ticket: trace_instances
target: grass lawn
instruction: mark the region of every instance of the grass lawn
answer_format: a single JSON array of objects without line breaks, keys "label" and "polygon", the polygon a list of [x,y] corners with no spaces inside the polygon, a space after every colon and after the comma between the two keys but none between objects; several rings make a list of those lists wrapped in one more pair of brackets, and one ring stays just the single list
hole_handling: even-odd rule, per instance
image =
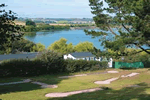
[{"label": "grass lawn", "polygon": [[[40,86],[34,84],[28,83],[14,85],[0,86],[0,99],[5,100],[72,100],[121,100],[150,100],[150,70],[146,69],[128,70],[126,70],[114,69],[119,71],[119,73],[113,74],[93,74],[86,76],[79,77],[75,77],[64,79],[59,79],[58,77],[64,75],[47,75],[35,77],[30,77],[31,80],[43,82],[49,84],[57,84],[59,88],[54,89],[48,88],[44,89],[40,88]],[[86,93],[74,95],[68,97],[62,98],[47,98],[46,99],[45,94],[49,93],[58,92],[65,92],[79,90],[92,88],[96,88],[94,87],[109,87],[110,89],[108,90],[98,91],[90,93]],[[105,80],[111,78],[117,77],[131,73],[132,72],[139,72],[140,74],[136,76],[128,78],[120,78],[117,80],[108,85],[98,85],[93,83],[94,81]],[[0,83],[6,82],[13,81],[13,78],[9,78],[5,79],[0,79]],[[142,87],[126,87],[130,85],[135,85],[133,84],[137,84],[141,86]],[[81,72],[79,73],[70,74],[70,75],[79,74],[91,73],[92,72]],[[93,73],[108,71],[113,69],[108,69],[107,70],[95,71]],[[22,78],[14,78],[14,81],[19,80]]]}]

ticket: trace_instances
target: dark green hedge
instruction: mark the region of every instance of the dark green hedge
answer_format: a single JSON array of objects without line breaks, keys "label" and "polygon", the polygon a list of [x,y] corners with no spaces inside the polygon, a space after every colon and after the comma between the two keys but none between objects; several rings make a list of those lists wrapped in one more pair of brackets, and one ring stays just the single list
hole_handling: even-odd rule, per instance
[{"label": "dark green hedge", "polygon": [[106,68],[108,63],[106,62],[91,61],[81,60],[65,60],[66,64],[65,69],[66,72],[75,72],[86,71],[91,70],[89,71],[97,70],[101,69]]},{"label": "dark green hedge", "polygon": [[70,73],[82,71],[95,70],[97,70],[108,67],[107,66],[107,62],[90,61],[80,60],[65,60],[60,56],[55,53],[49,52],[48,52],[44,54],[39,58],[32,60],[22,59],[18,59],[3,61],[0,65],[0,77],[10,77],[27,76],[35,76],[47,74],[64,73]]}]

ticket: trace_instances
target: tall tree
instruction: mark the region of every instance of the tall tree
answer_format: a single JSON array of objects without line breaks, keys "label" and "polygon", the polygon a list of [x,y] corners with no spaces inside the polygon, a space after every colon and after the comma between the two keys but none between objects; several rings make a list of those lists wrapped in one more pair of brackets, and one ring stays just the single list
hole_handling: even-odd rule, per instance
[{"label": "tall tree", "polygon": [[42,44],[42,43],[38,43],[32,47],[32,51],[35,52],[41,52],[45,50],[45,45]]},{"label": "tall tree", "polygon": [[[106,35],[106,38],[103,38],[99,40],[102,41],[102,44],[105,48],[110,49],[115,52],[114,54],[117,56],[123,56],[128,55],[128,52],[125,52],[125,49],[128,48],[134,48],[136,47],[141,50],[136,51],[136,49],[133,54],[135,54],[143,51],[147,53],[148,54],[150,54],[150,51],[144,47],[143,48],[144,45],[148,47],[150,47],[150,0],[89,0],[90,4],[88,5],[90,6],[92,10],[92,14],[94,14],[93,20],[94,20],[98,28],[105,30],[100,32],[93,31],[89,31],[85,30],[86,34],[88,35],[92,35],[93,37],[102,36]],[[112,34],[113,38],[108,38],[109,34]],[[103,6],[107,4],[108,4],[108,8]],[[111,32],[105,32],[109,30]]]},{"label": "tall tree", "polygon": [[13,42],[19,39],[23,36],[23,33],[21,33],[21,27],[19,25],[15,25],[15,23],[13,21],[18,18],[14,15],[16,14],[10,10],[8,11],[10,12],[7,12],[2,8],[7,6],[5,4],[1,4],[0,7],[0,51],[6,51],[8,49],[13,48]]},{"label": "tall tree", "polygon": [[37,24],[33,21],[29,19],[27,20],[26,21],[26,25],[30,25],[35,27],[36,25]]},{"label": "tall tree", "polygon": [[93,43],[89,42],[82,42],[78,44],[74,47],[74,51],[80,52],[84,52],[93,51],[94,49]]},{"label": "tall tree", "polygon": [[73,47],[72,43],[68,44],[66,43],[67,41],[67,39],[63,38],[59,39],[61,40],[56,41],[48,47],[48,50],[50,50],[64,54],[67,53],[73,52]]}]

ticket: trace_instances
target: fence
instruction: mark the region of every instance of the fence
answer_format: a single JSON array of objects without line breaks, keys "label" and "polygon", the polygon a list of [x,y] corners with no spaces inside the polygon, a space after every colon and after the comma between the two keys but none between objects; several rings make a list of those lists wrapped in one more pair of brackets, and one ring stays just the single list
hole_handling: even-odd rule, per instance
[{"label": "fence", "polygon": [[113,68],[119,68],[123,67],[130,68],[144,68],[144,64],[141,62],[128,63],[124,62],[113,62]]}]

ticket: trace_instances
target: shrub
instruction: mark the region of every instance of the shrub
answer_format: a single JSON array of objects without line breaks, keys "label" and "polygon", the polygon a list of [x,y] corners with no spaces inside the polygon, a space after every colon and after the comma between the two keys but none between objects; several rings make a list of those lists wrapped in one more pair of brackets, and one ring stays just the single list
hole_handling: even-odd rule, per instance
[{"label": "shrub", "polygon": [[108,67],[107,66],[107,63],[106,65],[107,62],[103,62],[93,61],[79,60],[72,60],[68,59],[70,60],[65,60],[67,64],[65,68],[66,70],[64,71],[68,72],[72,72],[70,73],[76,72],[85,71],[92,70],[90,71],[94,70],[98,70],[104,68]]},{"label": "shrub", "polygon": [[26,59],[15,59],[11,60],[3,61],[1,65],[0,66],[0,70],[1,74],[0,72],[0,77],[4,77],[8,76],[8,77],[12,76],[10,77],[23,76],[34,76],[44,74],[46,70],[46,68],[44,68],[43,63],[43,62],[39,60],[35,60],[31,61]]},{"label": "shrub", "polygon": [[44,66],[47,66],[47,74],[52,73],[56,73],[64,71],[64,65],[65,67],[64,63],[65,65],[62,55],[52,51],[47,51],[43,53],[39,58],[40,60],[44,62]]}]

